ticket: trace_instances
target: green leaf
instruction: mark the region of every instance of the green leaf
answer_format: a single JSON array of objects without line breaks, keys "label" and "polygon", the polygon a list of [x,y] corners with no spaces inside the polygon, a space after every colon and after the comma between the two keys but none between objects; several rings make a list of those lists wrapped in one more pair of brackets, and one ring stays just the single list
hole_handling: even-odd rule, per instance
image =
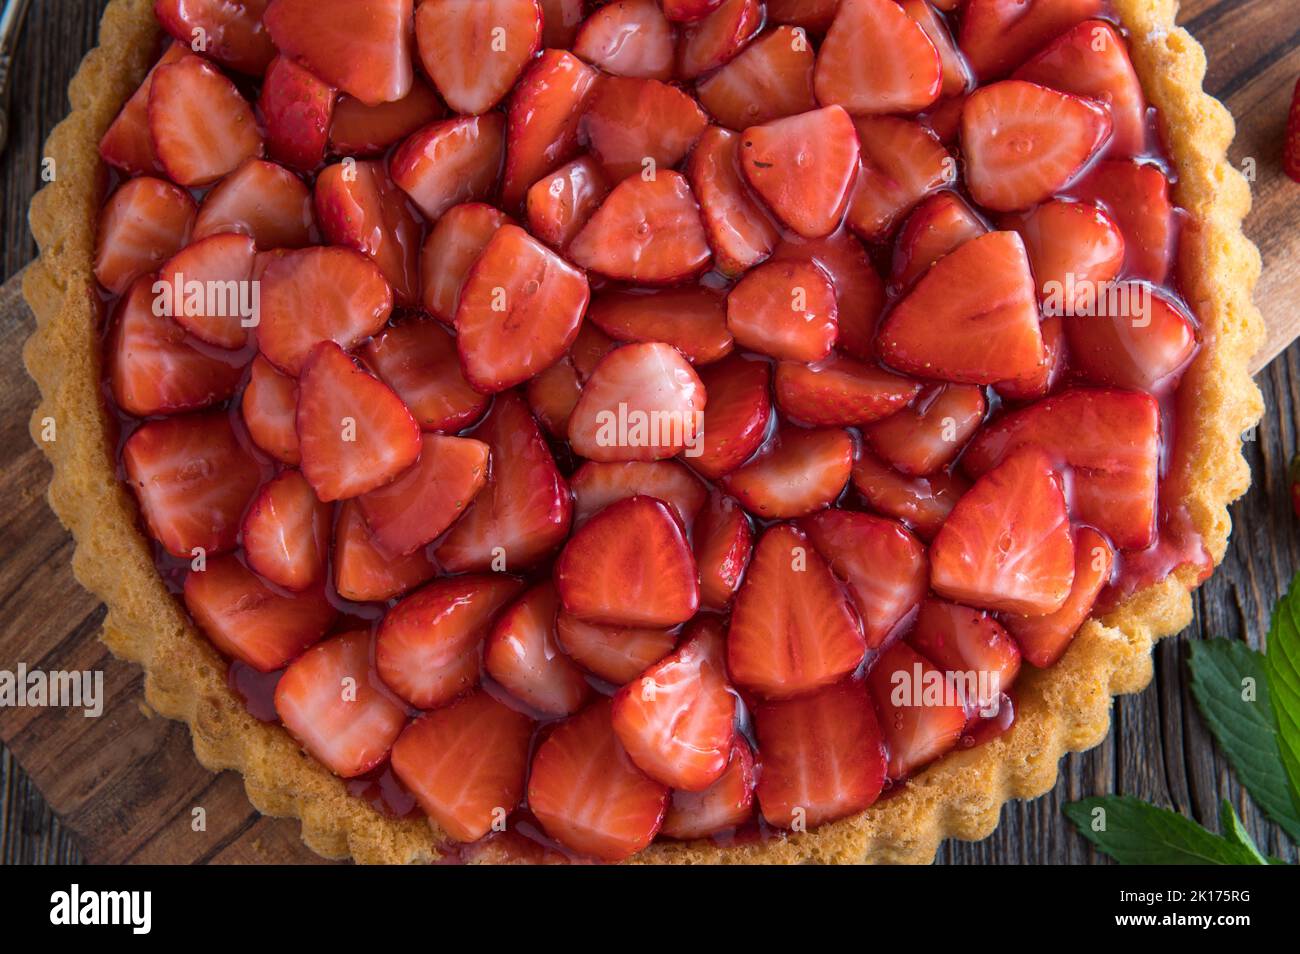
[{"label": "green leaf", "polygon": [[[1255,865],[1263,863],[1257,850],[1247,849],[1237,842],[1219,837],[1183,816],[1128,796],[1106,796],[1085,799],[1066,805],[1063,810],[1079,829],[1082,835],[1121,864],[1142,865],[1169,864],[1186,865],[1207,864],[1230,865]],[[1105,812],[1100,818],[1094,814],[1099,808]]]},{"label": "green leaf", "polygon": [[[1292,796],[1278,741],[1278,724],[1270,698],[1266,658],[1239,640],[1190,641],[1191,691],[1206,722],[1240,781],[1260,808],[1296,842],[1300,842],[1300,814]],[[1253,689],[1253,699],[1242,698]]]},{"label": "green leaf", "polygon": [[1278,726],[1278,739],[1282,760],[1288,776],[1294,809],[1300,810],[1300,574],[1293,579],[1287,594],[1280,600],[1275,608],[1269,634],[1266,659],[1270,695]]},{"label": "green leaf", "polygon": [[1253,840],[1244,827],[1235,809],[1228,800],[1224,798],[1221,807],[1220,823],[1224,839],[1247,851],[1254,856],[1256,864],[1267,864],[1271,863],[1259,851]]}]

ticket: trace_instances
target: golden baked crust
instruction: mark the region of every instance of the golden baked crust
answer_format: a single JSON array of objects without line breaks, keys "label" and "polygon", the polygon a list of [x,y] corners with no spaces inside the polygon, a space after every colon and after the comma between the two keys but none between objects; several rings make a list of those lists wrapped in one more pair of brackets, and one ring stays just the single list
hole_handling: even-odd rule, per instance
[{"label": "golden baked crust", "polygon": [[[266,814],[298,817],[305,843],[324,856],[370,862],[431,861],[438,856],[436,835],[423,819],[383,818],[299,748],[281,728],[256,721],[226,686],[226,665],[159,579],[130,494],[115,473],[109,423],[101,395],[101,310],[92,272],[94,230],[107,177],[96,146],[104,131],[146,72],[159,35],[150,0],[113,0],[104,15],[99,46],[88,55],[70,88],[72,110],[46,144],[58,176],[32,202],[31,223],[42,257],[27,271],[23,289],[38,321],[23,357],[43,396],[31,429],[53,464],[50,504],[77,539],[74,573],[109,606],[102,639],[115,654],[144,666],[146,700],[156,711],[189,724],[197,758],[210,769],[241,771],[251,803]],[[1186,569],[1138,593],[1103,620],[1088,621],[1061,662],[1046,672],[1027,669],[1018,683],[1018,718],[1009,733],[977,748],[949,756],[911,780],[903,792],[858,815],[813,831],[725,849],[708,842],[656,844],[635,859],[646,862],[929,862],[943,838],[980,839],[993,832],[1005,800],[1038,796],[1054,785],[1061,756],[1099,744],[1107,732],[1113,695],[1141,691],[1152,677],[1152,641],[1180,630],[1190,622],[1195,570]],[[1179,258],[1181,288],[1200,321],[1205,344],[1181,385],[1179,401],[1196,409],[1180,439],[1188,442],[1185,504],[1217,565],[1231,529],[1226,506],[1250,485],[1239,437],[1262,413],[1262,399],[1246,368],[1263,337],[1262,319],[1250,301],[1261,259],[1240,228],[1251,202],[1248,185],[1225,157],[1235,129],[1227,109],[1202,91],[1205,53],[1190,35],[1174,26],[1175,0],[1112,0],[1112,7],[1131,33],[1131,53],[1149,99],[1159,109],[1165,139],[1178,174],[1176,201],[1190,213]],[[40,441],[46,419],[55,421],[56,441]]]}]

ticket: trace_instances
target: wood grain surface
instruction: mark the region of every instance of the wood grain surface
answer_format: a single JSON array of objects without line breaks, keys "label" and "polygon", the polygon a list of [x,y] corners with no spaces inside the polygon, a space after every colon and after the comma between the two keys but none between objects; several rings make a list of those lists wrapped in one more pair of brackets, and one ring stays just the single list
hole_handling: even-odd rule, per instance
[{"label": "wood grain surface", "polygon": [[[32,862],[185,862],[316,861],[298,840],[296,823],[260,817],[249,805],[234,774],[211,775],[194,760],[185,727],[149,713],[143,705],[139,670],[112,659],[96,640],[104,609],[77,585],[70,572],[71,542],[44,504],[48,466],[27,435],[27,417],[37,392],[21,369],[20,349],[31,328],[30,314],[7,300],[12,284],[0,293],[0,478],[5,505],[0,511],[0,668],[102,669],[108,699],[98,720],[60,709],[0,709],[0,790],[0,864]],[[982,843],[946,843],[937,860],[957,864],[1045,863],[1082,864],[1104,861],[1065,821],[1060,806],[1079,797],[1116,791],[1176,808],[1215,829],[1220,797],[1231,798],[1262,850],[1294,861],[1296,853],[1245,797],[1210,738],[1187,692],[1185,641],[1227,635],[1260,647],[1272,605],[1300,564],[1300,524],[1291,513],[1285,468],[1297,445],[1295,414],[1300,405],[1300,349],[1292,347],[1258,377],[1268,406],[1264,423],[1246,447],[1256,486],[1233,508],[1234,534],[1225,562],[1196,596],[1197,619],[1185,634],[1157,646],[1155,680],[1143,694],[1119,699],[1109,740],[1087,753],[1066,758],[1057,787],[1038,800],[1008,804],[996,833]],[[1240,124],[1233,160],[1255,169],[1256,208],[1246,227],[1267,263],[1258,298],[1280,343],[1289,342],[1300,328],[1300,229],[1300,188],[1280,175],[1279,156],[1290,95],[1300,69],[1300,0],[1189,0],[1180,18],[1210,51],[1207,89],[1228,104]],[[13,140],[0,161],[2,276],[14,276],[36,252],[26,225],[27,204],[38,185],[42,142],[67,109],[66,87],[82,55],[94,45],[103,0],[44,0],[32,6],[15,73]],[[189,822],[195,806],[206,809],[207,830],[194,833]]]}]

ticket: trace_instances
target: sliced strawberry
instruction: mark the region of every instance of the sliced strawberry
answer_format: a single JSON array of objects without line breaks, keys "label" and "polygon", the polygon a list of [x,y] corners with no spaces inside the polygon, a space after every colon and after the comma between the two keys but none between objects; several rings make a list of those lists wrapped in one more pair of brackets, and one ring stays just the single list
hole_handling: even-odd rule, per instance
[{"label": "sliced strawberry", "polygon": [[757,798],[763,818],[771,825],[799,831],[861,811],[876,801],[883,787],[886,771],[886,757],[881,728],[863,683],[850,681],[833,685],[805,698],[763,703],[753,712],[759,743]]},{"label": "sliced strawberry", "polygon": [[893,281],[901,287],[908,286],[938,260],[968,241],[986,233],[988,229],[980,219],[956,193],[945,191],[933,196],[921,203],[909,217],[899,234],[893,260]]},{"label": "sliced strawberry", "polygon": [[683,531],[667,504],[653,497],[637,496],[611,503],[576,531],[562,550],[555,566],[555,579],[565,612],[591,623],[643,627],[667,627],[689,620],[699,607],[699,587],[694,559]]},{"label": "sliced strawberry", "polygon": [[1073,468],[1072,506],[1074,518],[1102,530],[1120,549],[1143,549],[1154,539],[1154,520],[1159,462],[1159,409],[1156,400],[1147,394],[1101,389],[1073,389],[1001,417],[983,429],[963,455],[962,466],[972,477],[984,474],[1021,447],[1037,445]]},{"label": "sliced strawberry", "polygon": [[753,801],[756,778],[753,753],[748,743],[739,735],[732,747],[727,767],[717,781],[704,790],[697,792],[674,789],[661,832],[665,836],[682,840],[703,838],[735,828],[749,819],[753,813]]},{"label": "sliced strawberry", "polygon": [[414,74],[410,54],[412,34],[412,0],[375,0],[361,5],[352,0],[272,0],[263,20],[279,52],[301,61],[323,80],[370,106],[400,100],[410,92]]},{"label": "sliced strawberry", "polygon": [[458,113],[472,115],[485,113],[499,102],[514,85],[520,74],[541,44],[542,12],[536,0],[423,0],[415,12],[415,33],[422,65],[449,106]]},{"label": "sliced strawberry", "polygon": [[521,398],[513,394],[500,394],[473,436],[489,444],[493,468],[487,485],[436,550],[438,562],[448,572],[457,573],[472,570],[512,571],[526,567],[552,551],[568,534],[572,517],[571,494],[537,425]]},{"label": "sliced strawberry", "polygon": [[375,105],[368,105],[350,96],[340,96],[335,106],[329,132],[330,148],[337,155],[365,158],[382,156],[389,148],[425,126],[444,117],[445,109],[433,88],[417,77],[408,93],[400,99]]},{"label": "sliced strawberry", "polygon": [[582,384],[570,359],[566,357],[528,381],[525,390],[529,407],[548,435],[562,440],[567,438],[568,428],[572,413],[581,395]]},{"label": "sliced strawberry", "polygon": [[548,716],[567,716],[579,710],[591,694],[591,688],[580,669],[558,649],[555,633],[559,599],[554,586],[548,581],[527,591],[498,617],[485,644],[484,662],[487,672],[510,693],[534,709]]},{"label": "sliced strawberry", "polygon": [[737,275],[767,258],[775,247],[779,234],[767,214],[752,197],[741,175],[739,165],[739,135],[721,127],[710,127],[699,139],[691,154],[688,169],[691,185],[699,201],[717,269],[729,276]]},{"label": "sliced strawberry", "polygon": [[261,274],[261,319],[257,334],[260,351],[282,371],[299,376],[314,345],[330,340],[347,350],[381,329],[387,321],[392,309],[392,292],[379,269],[368,259],[353,250],[335,247],[313,247],[277,255]]},{"label": "sliced strawberry", "polygon": [[637,174],[652,179],[661,170],[676,166],[685,156],[708,124],[708,117],[691,97],[675,87],[656,80],[612,76],[603,78],[595,85],[581,122],[581,132],[592,154],[602,165],[612,182],[618,182]]},{"label": "sliced strawberry", "polygon": [[1118,228],[1105,213],[1090,203],[1055,200],[1037,206],[1027,213],[1003,217],[1002,227],[1019,231],[1025,244],[1044,309],[1048,315],[1087,314],[1100,293],[1117,277],[1124,262],[1125,242]]},{"label": "sliced strawberry", "polygon": [[261,481],[261,469],[250,451],[242,445],[225,412],[210,413],[150,421],[134,431],[123,447],[122,458],[127,480],[136,495],[150,535],[173,556],[188,559],[235,549],[242,514]]},{"label": "sliced strawberry", "polygon": [[894,414],[909,403],[922,390],[920,383],[840,355],[832,355],[812,364],[783,361],[778,364],[775,377],[776,402],[782,413],[792,420],[812,427],[836,427],[868,424]]},{"label": "sliced strawberry", "polygon": [[966,159],[965,178],[972,197],[979,204],[999,212],[1028,208],[1058,192],[1086,166],[1108,140],[1112,124],[1106,109],[1092,101],[1016,79],[977,89],[966,101],[962,115],[961,140]]},{"label": "sliced strawberry", "polygon": [[999,706],[1000,695],[1012,687],[1020,670],[1021,652],[1015,641],[996,620],[983,611],[937,599],[925,599],[907,641],[912,647],[947,673],[959,676],[953,683],[961,694],[969,716],[978,713],[987,718]]},{"label": "sliced strawberry", "polygon": [[853,440],[847,431],[838,428],[809,430],[788,425],[780,428],[752,460],[722,480],[725,488],[742,502],[750,513],[763,520],[784,519],[806,515],[831,504],[841,493],[848,482],[853,461]]},{"label": "sliced strawberry", "polygon": [[479,203],[468,203],[450,208],[435,224],[424,243],[421,256],[422,301],[426,309],[444,323],[450,325],[454,322],[462,288],[470,269],[497,230],[511,221],[505,214],[490,206]]},{"label": "sliced strawberry", "polygon": [[543,25],[542,46],[547,49],[564,49],[572,46],[585,13],[585,0],[538,0],[543,13]]},{"label": "sliced strawberry", "polygon": [[786,26],[780,26],[753,41],[741,54],[698,84],[697,93],[701,104],[721,125],[737,131],[815,109],[817,105],[813,89],[815,54],[805,32]]},{"label": "sliced strawberry", "polygon": [[609,291],[594,297],[586,318],[615,340],[631,342],[663,342],[676,348],[694,365],[708,364],[724,357],[731,352],[734,342],[727,326],[727,298],[706,286],[699,285],[653,291]]},{"label": "sliced strawberry", "polygon": [[910,407],[864,429],[863,436],[876,454],[904,474],[913,475],[930,474],[945,467],[953,461],[981,424],[988,408],[982,388],[969,385],[937,385],[926,389]]},{"label": "sliced strawberry", "polygon": [[701,370],[701,378],[708,396],[708,406],[703,418],[699,446],[686,456],[692,466],[705,477],[716,478],[735,470],[747,461],[765,440],[771,413],[770,385],[771,366],[763,361],[745,359],[738,355],[734,355]]},{"label": "sliced strawberry", "polygon": [[725,0],[716,10],[684,30],[677,53],[678,74],[685,79],[694,79],[723,65],[735,58],[762,25],[764,13],[762,3],[757,0]]},{"label": "sliced strawberry", "polygon": [[1047,668],[1055,664],[1065,653],[1079,628],[1088,617],[1102,588],[1110,582],[1115,556],[1111,546],[1101,534],[1089,527],[1079,527],[1075,535],[1075,575],[1070,594],[1063,606],[1054,613],[1036,617],[1011,616],[1006,618],[1006,625],[1017,642],[1027,662],[1039,668]]},{"label": "sliced strawberry", "polygon": [[960,476],[943,471],[924,477],[907,477],[894,470],[867,450],[862,450],[852,470],[852,484],[874,510],[905,523],[923,540],[931,540],[939,530],[957,501],[968,490],[968,485]]},{"label": "sliced strawberry", "polygon": [[859,163],[859,144],[852,120],[840,106],[831,106],[747,128],[741,136],[740,155],[741,168],[745,178],[781,221],[805,239],[827,236],[838,228],[848,204]]},{"label": "sliced strawberry", "polygon": [[203,45],[195,48],[230,69],[255,76],[261,76],[275,56],[275,49],[262,21],[269,0],[155,0],[154,13],[163,29],[182,44],[196,43],[198,35],[202,37]]},{"label": "sliced strawberry", "polygon": [[853,609],[826,562],[811,545],[806,534],[789,524],[770,527],[760,538],[743,583],[737,594],[727,637],[728,667],[736,685],[769,698],[788,698],[826,686],[858,667],[867,646]]},{"label": "sliced strawberry", "polygon": [[677,628],[642,628],[589,623],[561,611],[557,619],[557,639],[564,652],[592,674],[614,685],[626,684],[672,651],[677,641]]},{"label": "sliced strawberry", "polygon": [[271,158],[303,172],[311,172],[323,162],[337,96],[336,90],[290,59],[280,55],[269,65],[262,86],[258,106],[266,131],[268,152]]},{"label": "sliced strawberry", "polygon": [[170,183],[152,177],[142,177],[127,181],[113,193],[100,214],[93,272],[100,284],[115,294],[124,294],[136,279],[154,271],[187,244],[195,218],[195,204],[188,194]]},{"label": "sliced strawberry", "polygon": [[[939,56],[942,76],[940,96],[951,97],[963,94],[972,83],[971,71],[958,50],[951,34],[935,7],[941,5],[931,3],[926,0],[903,0],[902,7],[905,13],[919,25],[934,46]],[[954,0],[948,0],[950,8]]]},{"label": "sliced strawberry", "polygon": [[522,583],[511,577],[496,574],[461,576],[436,580],[402,599],[388,611],[379,628],[375,652],[375,666],[388,687],[416,708],[429,709],[443,705],[478,682],[480,671],[480,646],[497,614],[522,591]]},{"label": "sliced strawberry", "polygon": [[725,0],[661,0],[667,19],[677,22],[694,22],[704,18],[714,12]]},{"label": "sliced strawberry", "polygon": [[609,193],[610,185],[599,164],[588,156],[583,156],[565,165],[534,183],[528,190],[525,205],[529,230],[538,238],[557,249],[564,250],[585,225]]},{"label": "sliced strawberry", "polygon": [[773,22],[804,27],[808,31],[820,34],[824,33],[832,23],[840,0],[767,0],[767,17]]},{"label": "sliced strawberry", "polygon": [[527,791],[528,805],[549,835],[571,850],[607,861],[620,861],[647,846],[659,831],[670,791],[644,774],[630,759],[613,732],[610,701],[601,700],[557,726],[539,747],[533,759]]},{"label": "sliced strawberry", "polygon": [[861,117],[854,122],[861,145],[862,163],[847,216],[850,226],[863,238],[869,241],[884,239],[920,199],[955,181],[956,161],[929,130],[920,124],[895,117]]},{"label": "sliced strawberry", "polygon": [[939,54],[924,30],[893,0],[841,0],[835,17],[818,52],[815,80],[816,99],[824,105],[839,105],[855,115],[920,112],[936,100],[942,87],[942,66]]},{"label": "sliced strawberry", "polygon": [[356,365],[349,355],[332,342],[323,342],[314,348],[302,369],[296,424],[300,440],[302,472],[323,502],[355,497],[391,482],[418,459],[421,447],[419,427],[399,397],[387,386]]},{"label": "sliced strawberry", "polygon": [[326,597],[322,586],[298,594],[286,595],[270,588],[233,555],[208,560],[205,570],[189,572],[184,585],[185,607],[218,650],[262,672],[268,673],[279,669],[322,638],[337,617],[337,611]]},{"label": "sliced strawberry", "polygon": [[970,0],[962,15],[959,44],[978,78],[984,82],[1007,75],[1034,53],[1081,21],[1102,13],[1105,5],[1102,0]]},{"label": "sliced strawberry", "polygon": [[883,321],[877,344],[882,358],[899,371],[961,383],[988,384],[1030,373],[1044,361],[1044,354],[1034,282],[1024,244],[1015,232],[997,232],[975,237],[935,263]]},{"label": "sliced strawberry", "polygon": [[1041,326],[1045,353],[1043,363],[1031,373],[1019,378],[998,382],[994,387],[998,395],[1005,401],[1012,402],[1037,400],[1046,396],[1055,389],[1066,369],[1065,338],[1062,318],[1053,316],[1046,317]]},{"label": "sliced strawberry", "polygon": [[575,156],[579,150],[579,122],[598,73],[564,50],[546,50],[526,71],[510,101],[507,114],[507,143],[502,201],[505,207],[513,210],[518,207],[533,184]]},{"label": "sliced strawberry", "polygon": [[270,582],[294,591],[306,590],[324,579],[329,543],[331,508],[318,500],[307,482],[297,470],[284,470],[263,487],[250,506],[242,524],[242,538],[248,565]]},{"label": "sliced strawberry", "polygon": [[834,574],[844,582],[858,614],[868,649],[879,649],[922,600],[929,586],[929,566],[924,545],[899,523],[868,514],[832,508],[805,519],[801,525]]},{"label": "sliced strawberry", "polygon": [[960,131],[961,119],[968,96],[964,94],[939,100],[923,118],[924,124],[934,133],[941,143],[950,148],[957,147]]},{"label": "sliced strawberry", "polygon": [[456,313],[457,343],[466,378],[480,392],[495,393],[518,385],[555,363],[572,345],[590,297],[586,276],[518,226],[507,224],[498,229],[470,270],[461,291]]},{"label": "sliced strawberry", "polygon": [[581,58],[599,67],[606,73],[618,76],[667,80],[673,76],[675,32],[657,0],[619,0],[597,8],[581,25],[573,45],[573,51]]},{"label": "sliced strawberry", "polygon": [[887,775],[891,781],[903,779],[953,749],[960,740],[968,717],[960,702],[947,696],[942,672],[904,642],[898,642],[883,653],[868,672],[867,685],[879,716],[889,757]]},{"label": "sliced strawberry", "polygon": [[452,207],[462,202],[486,200],[495,194],[502,166],[505,147],[505,117],[495,112],[480,116],[451,119],[430,124],[407,138],[393,154],[390,163],[390,175],[394,182],[407,193],[428,219],[436,220]]},{"label": "sliced strawberry", "polygon": [[501,825],[523,797],[533,725],[529,718],[496,700],[485,691],[475,691],[443,708],[424,714],[404,730],[392,747],[392,769],[432,821],[458,842],[474,842]]},{"label": "sliced strawberry", "polygon": [[234,394],[242,377],[243,361],[202,350],[173,319],[154,313],[158,297],[153,290],[153,281],[146,276],[138,279],[118,304],[111,331],[108,358],[108,377],[114,400],[124,411],[141,417],[204,408],[225,400]]},{"label": "sliced strawberry", "polygon": [[1108,293],[1120,307],[1112,309],[1105,303],[1097,315],[1072,317],[1065,320],[1071,365],[1090,381],[1102,385],[1154,392],[1170,389],[1189,362],[1197,348],[1197,333],[1190,319],[1176,302],[1143,284],[1129,283],[1113,287]]},{"label": "sliced strawberry", "polygon": [[1061,482],[1046,454],[1037,448],[1015,453],[978,480],[955,507],[931,546],[932,586],[940,595],[978,607],[1032,616],[1056,612],[1067,599],[1073,578],[1074,550]]},{"label": "sliced strawberry", "polygon": [[248,158],[262,155],[263,141],[252,109],[236,87],[220,70],[198,57],[188,57],[154,71],[149,97],[149,127],[154,150],[169,178],[180,185],[190,187],[206,185],[228,174]]},{"label": "sliced strawberry", "polygon": [[764,263],[746,274],[731,290],[726,299],[727,327],[741,346],[783,360],[808,362],[824,358],[830,353],[838,335],[837,306],[833,285],[823,271],[814,263],[788,260]]},{"label": "sliced strawberry", "polygon": [[154,150],[149,130],[148,103],[154,73],[158,68],[177,62],[181,59],[193,56],[188,47],[190,40],[183,42],[172,42],[138,88],[127,101],[100,141],[99,150],[101,157],[109,164],[132,176],[164,174]]},{"label": "sliced strawberry", "polygon": [[692,277],[707,269],[711,256],[699,210],[686,179],[675,171],[662,171],[651,181],[632,176],[617,185],[569,246],[569,257],[577,264],[611,278],[642,284],[675,283]]},{"label": "sliced strawberry", "polygon": [[650,462],[633,461],[614,463],[586,462],[573,475],[570,481],[575,501],[574,526],[579,527],[595,514],[613,502],[639,495],[653,497],[669,505],[685,531],[690,531],[697,515],[707,500],[708,493],[703,483],[685,467],[675,461],[666,460]]},{"label": "sliced strawberry", "polygon": [[726,611],[738,589],[752,554],[753,534],[748,518],[740,504],[733,498],[714,493],[707,507],[701,510],[693,535],[695,556],[700,578],[702,608],[707,610]]},{"label": "sliced strawberry", "polygon": [[296,380],[281,373],[268,361],[259,354],[252,362],[250,377],[242,396],[241,413],[253,443],[261,450],[288,466],[296,466],[300,461],[300,450],[296,427],[296,411],[298,400],[298,389]]},{"label": "sliced strawberry", "polygon": [[349,499],[341,504],[334,537],[333,560],[335,590],[345,599],[356,601],[381,601],[390,599],[433,577],[438,569],[422,549],[403,557],[394,557],[386,551],[380,550],[373,539],[357,502]]},{"label": "sliced strawberry", "polygon": [[620,347],[603,358],[588,380],[570,420],[569,439],[575,453],[596,461],[660,460],[699,446],[707,397],[700,378],[677,350],[663,343],[641,343]]},{"label": "sliced strawberry", "polygon": [[632,760],[652,778],[672,788],[699,792],[711,786],[725,772],[736,735],[734,720],[737,701],[728,684],[725,666],[725,638],[722,624],[717,619],[703,618],[690,626],[681,647],[622,688],[614,697],[611,717],[615,733]]},{"label": "sliced strawberry", "polygon": [[438,323],[421,317],[413,316],[383,330],[363,345],[362,356],[367,365],[401,398],[424,431],[455,433],[476,422],[487,408],[488,399],[472,388],[461,370],[455,339]]},{"label": "sliced strawberry", "polygon": [[250,236],[261,250],[302,247],[313,243],[314,222],[311,193],[296,175],[276,163],[251,158],[214,187],[205,197],[193,229],[193,239],[197,241],[216,234],[231,232]]},{"label": "sliced strawberry", "polygon": [[774,253],[775,260],[810,260],[820,266],[831,279],[837,299],[838,348],[859,359],[869,361],[875,358],[875,339],[878,320],[885,303],[885,287],[870,261],[862,244],[845,229],[824,238],[810,241],[787,237]]},{"label": "sliced strawberry", "polygon": [[162,265],[158,278],[161,293],[156,300],[159,308],[179,325],[202,341],[224,349],[240,349],[246,344],[250,328],[260,319],[250,284],[256,251],[252,238],[237,234],[223,234],[196,241]]},{"label": "sliced strawberry", "polygon": [[1127,260],[1125,270],[1126,277],[1162,284],[1166,282],[1173,264],[1176,242],[1175,214],[1171,203],[1169,179],[1155,164],[1124,161],[1102,161],[1071,190],[1079,199],[1100,203],[1124,234]]}]

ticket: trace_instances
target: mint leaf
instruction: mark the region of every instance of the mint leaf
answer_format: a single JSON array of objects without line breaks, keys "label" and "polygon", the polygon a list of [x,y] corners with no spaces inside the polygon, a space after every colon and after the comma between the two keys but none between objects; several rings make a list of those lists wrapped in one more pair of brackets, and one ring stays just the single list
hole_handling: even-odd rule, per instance
[{"label": "mint leaf", "polygon": [[1278,726],[1278,739],[1282,760],[1289,778],[1293,807],[1300,811],[1300,618],[1300,574],[1293,579],[1287,594],[1280,600],[1275,608],[1269,633],[1266,660],[1270,695]]},{"label": "mint leaf", "polygon": [[1128,796],[1106,796],[1085,799],[1066,805],[1063,810],[1084,836],[1102,851],[1123,865],[1184,864],[1254,865],[1262,863],[1258,851],[1213,834],[1185,817]]},{"label": "mint leaf", "polygon": [[1220,823],[1224,839],[1234,844],[1253,855],[1256,864],[1267,864],[1271,863],[1259,851],[1253,840],[1245,829],[1235,809],[1228,800],[1224,799],[1221,806]]},{"label": "mint leaf", "polygon": [[1238,778],[1259,807],[1295,841],[1300,843],[1300,814],[1292,796],[1278,741],[1278,725],[1270,695],[1266,658],[1239,640],[1190,641],[1191,691],[1207,724]]}]

